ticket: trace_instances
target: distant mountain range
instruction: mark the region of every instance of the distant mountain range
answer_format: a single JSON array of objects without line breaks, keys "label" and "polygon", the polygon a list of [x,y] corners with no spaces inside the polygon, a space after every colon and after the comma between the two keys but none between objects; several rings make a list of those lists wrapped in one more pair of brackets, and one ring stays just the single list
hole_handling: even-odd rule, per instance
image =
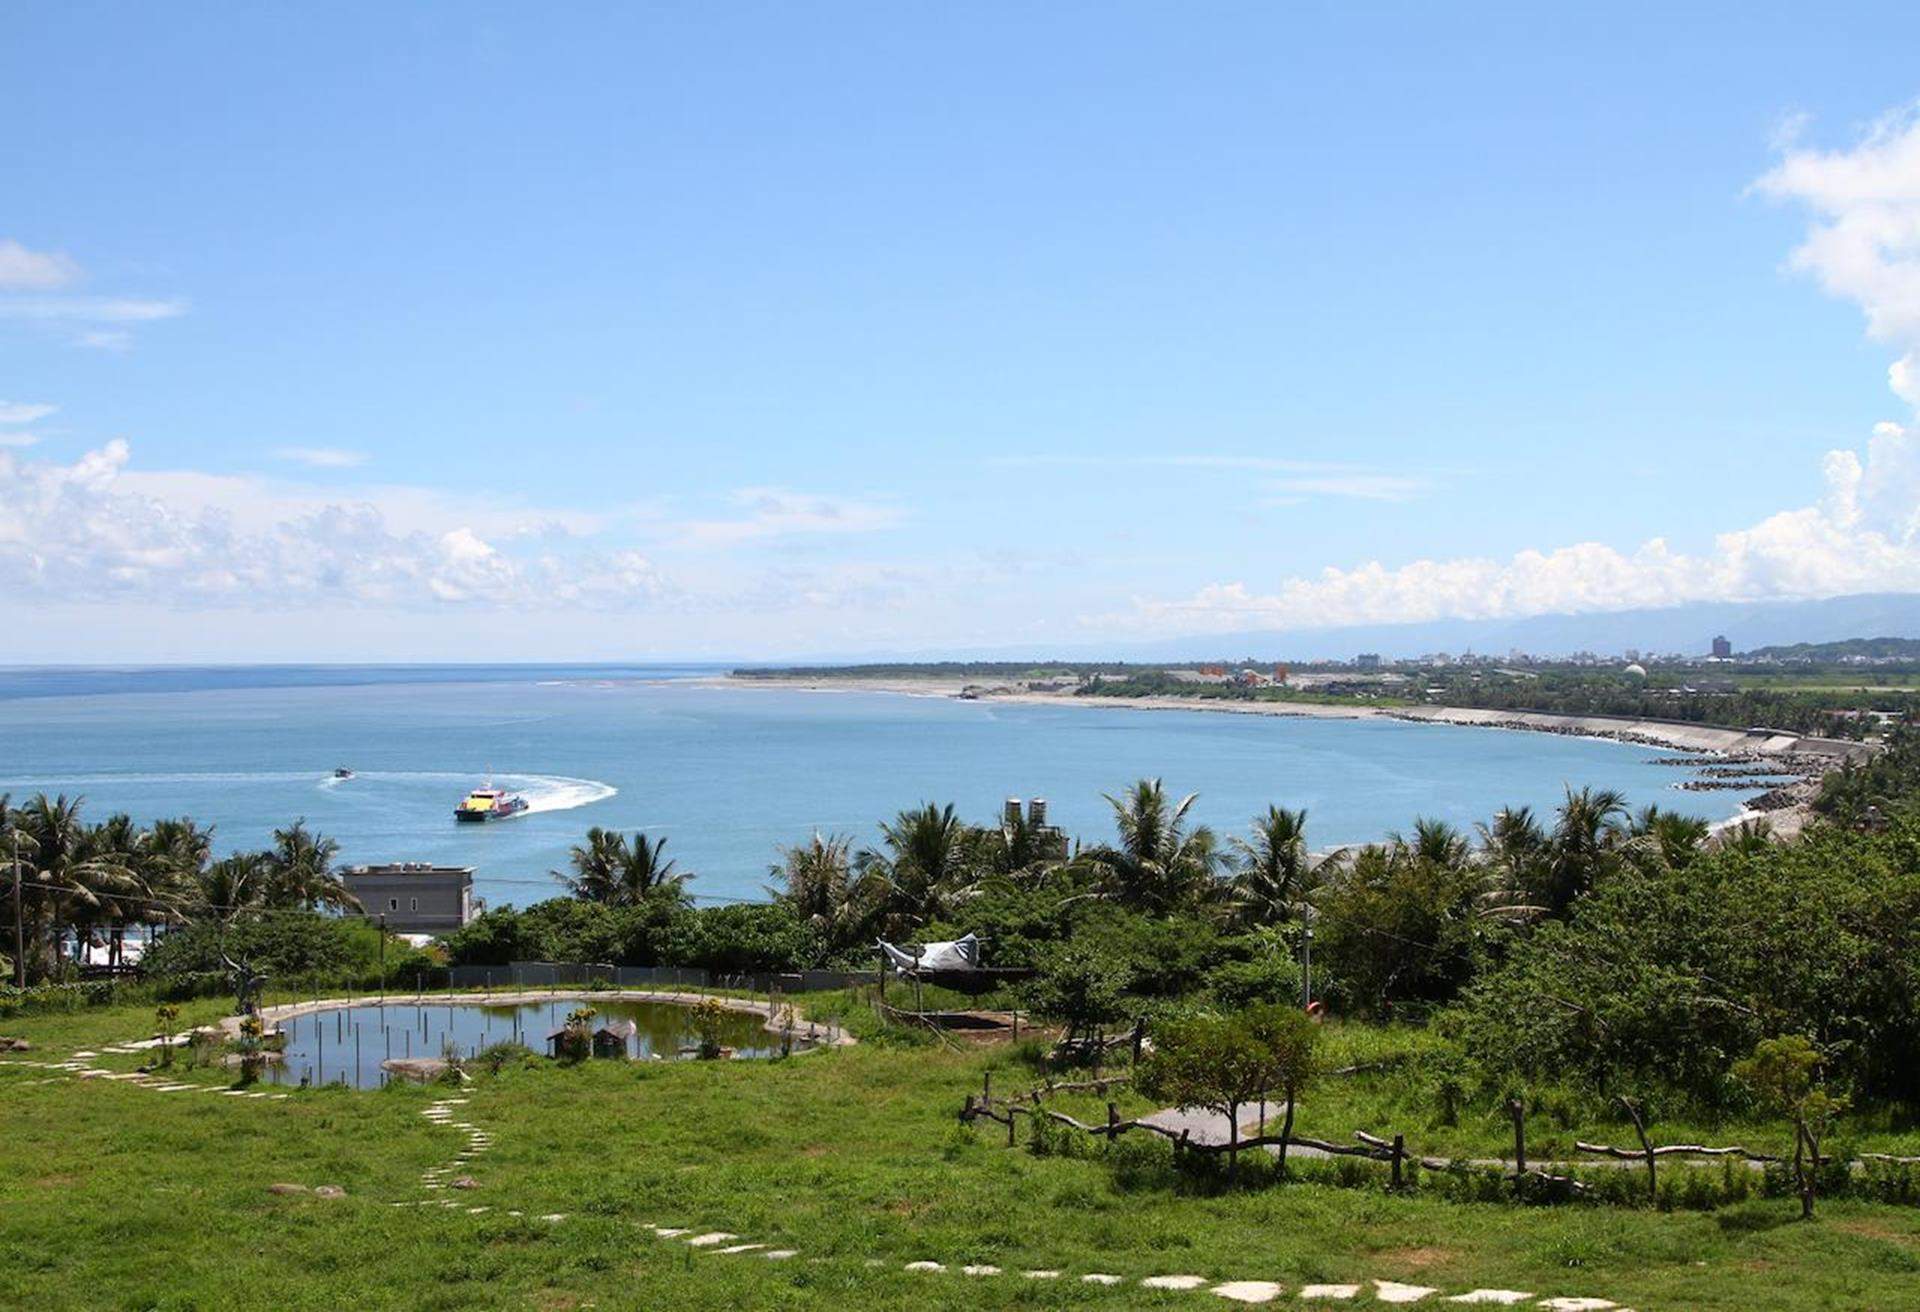
[{"label": "distant mountain range", "polygon": [[1819,643],[1801,643],[1763,647],[1742,655],[1763,660],[1829,662],[1852,659],[1895,661],[1920,661],[1920,639],[1910,638],[1878,637]]},{"label": "distant mountain range", "polygon": [[1735,652],[1858,639],[1861,635],[1920,636],[1920,594],[1864,594],[1806,602],[1719,603],[1602,613],[1533,616],[1521,619],[1365,626],[1285,633],[1241,633],[1152,644],[1157,659],[1172,658],[1172,652],[1199,657],[1271,653],[1285,659],[1346,658],[1367,650],[1388,658],[1416,656],[1437,651],[1503,654],[1513,649],[1543,656],[1566,656],[1583,650],[1611,656],[1629,651],[1708,655],[1714,636],[1727,636]]},{"label": "distant mountain range", "polygon": [[1714,637],[1726,635],[1736,653],[1860,639],[1862,634],[1920,638],[1920,594],[1861,594],[1815,601],[1726,603],[1569,615],[1546,615],[1508,620],[1469,620],[1280,631],[1260,630],[1147,641],[960,648],[905,652],[860,651],[808,658],[820,664],[858,661],[1068,659],[1074,660],[1179,661],[1251,658],[1299,661],[1350,658],[1361,652],[1377,653],[1387,660],[1437,652],[1503,654],[1515,649],[1539,656],[1565,656],[1582,651],[1615,656],[1629,651],[1707,655]]}]

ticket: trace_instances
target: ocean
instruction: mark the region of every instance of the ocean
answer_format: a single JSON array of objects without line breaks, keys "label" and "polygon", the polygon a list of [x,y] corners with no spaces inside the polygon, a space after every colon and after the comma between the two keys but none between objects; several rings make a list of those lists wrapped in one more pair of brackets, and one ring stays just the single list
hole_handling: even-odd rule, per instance
[{"label": "ocean", "polygon": [[[661,834],[700,898],[760,900],[781,848],[819,830],[874,843],[878,821],[922,801],[952,802],[967,819],[990,823],[1006,797],[1047,797],[1053,822],[1088,841],[1111,835],[1108,794],[1143,776],[1160,776],[1173,794],[1199,793],[1193,818],[1233,834],[1270,803],[1309,809],[1309,840],[1316,849],[1379,838],[1426,815],[1468,827],[1509,803],[1549,813],[1569,785],[1621,788],[1636,808],[1650,802],[1717,821],[1738,811],[1738,793],[1680,791],[1686,771],[1654,764],[1658,749],[1553,735],[1379,720],[1333,720],[1041,705],[711,683],[716,667],[690,666],[249,667],[140,670],[0,669],[0,792],[84,795],[90,820],[123,810],[142,820],[183,813],[213,826],[220,851],[266,845],[273,829],[300,817],[340,843],[343,862],[426,861],[474,866],[477,894],[490,905],[525,904],[557,893],[568,850],[593,825]],[[488,778],[529,798],[529,813],[483,826],[456,825],[451,807]]]}]

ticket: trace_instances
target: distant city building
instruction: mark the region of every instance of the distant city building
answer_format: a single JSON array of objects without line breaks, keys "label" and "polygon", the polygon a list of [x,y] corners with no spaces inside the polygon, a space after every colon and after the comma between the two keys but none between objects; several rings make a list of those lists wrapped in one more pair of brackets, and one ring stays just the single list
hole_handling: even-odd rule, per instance
[{"label": "distant city building", "polygon": [[1377,653],[1362,653],[1355,656],[1355,667],[1362,670],[1377,670],[1381,665],[1381,656]]},{"label": "distant city building", "polygon": [[1732,655],[1732,648],[1729,639],[1724,636],[1717,636],[1712,639],[1711,648],[1711,654],[1714,659],[1723,660],[1730,659]]},{"label": "distant city building", "polygon": [[344,871],[342,877],[347,890],[360,902],[363,916],[384,923],[386,929],[395,933],[439,934],[457,929],[472,920],[476,904],[472,894],[473,868],[467,867],[435,866],[421,861],[394,864],[357,866]]}]

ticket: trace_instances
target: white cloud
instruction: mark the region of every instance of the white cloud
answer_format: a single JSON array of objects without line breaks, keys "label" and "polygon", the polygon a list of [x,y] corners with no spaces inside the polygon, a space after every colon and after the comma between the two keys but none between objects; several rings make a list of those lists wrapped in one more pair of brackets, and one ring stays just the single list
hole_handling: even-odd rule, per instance
[{"label": "white cloud", "polygon": [[278,448],[274,453],[278,459],[315,468],[338,469],[358,467],[368,460],[366,453],[349,449],[329,447],[295,447]]},{"label": "white cloud", "polygon": [[31,423],[51,415],[57,411],[57,407],[49,404],[19,403],[0,401],[0,425]]},{"label": "white cloud", "polygon": [[[1871,591],[1920,591],[1920,426],[1877,424],[1863,452],[1845,448],[1826,453],[1814,502],[1717,537],[1709,551],[1684,555],[1656,537],[1629,551],[1594,542],[1517,553],[1510,558],[1426,559],[1391,568],[1378,562],[1260,585],[1239,581],[1209,584],[1182,600],[1138,599],[1130,613],[1097,621],[1157,631],[1220,631],[1242,628],[1282,629],[1618,610],[1699,602],[1818,598]],[[1864,309],[1869,334],[1902,352],[1889,371],[1889,385],[1906,403],[1920,409],[1920,106],[1881,119],[1851,148],[1825,151],[1802,146],[1804,123],[1795,122],[1778,136],[1781,160],[1754,185],[1762,195],[1804,204],[1815,217],[1790,264]],[[1332,490],[1339,476],[1310,475],[1275,481],[1274,490]],[[1389,496],[1404,489],[1363,479],[1345,483],[1346,494]]]},{"label": "white cloud", "polygon": [[40,441],[40,436],[36,433],[20,429],[0,429],[0,448],[23,448],[35,445]]},{"label": "white cloud", "polygon": [[44,291],[58,288],[78,279],[79,267],[65,255],[54,252],[38,252],[29,249],[16,240],[0,238],[0,290]]},{"label": "white cloud", "polygon": [[746,512],[734,518],[688,521],[678,526],[675,535],[681,545],[698,548],[730,547],[758,540],[813,534],[843,534],[871,532],[893,527],[905,517],[896,507],[845,498],[805,494],[769,487],[753,487],[735,490],[731,499]]},{"label": "white cloud", "polygon": [[182,299],[111,295],[44,294],[59,291],[80,280],[82,272],[78,264],[64,254],[33,251],[12,239],[0,239],[0,319],[37,324],[64,336],[74,345],[108,351],[126,351],[133,342],[132,326],[178,317],[186,313],[188,304]]},{"label": "white cloud", "polygon": [[[393,497],[331,502],[315,491],[279,487],[261,480],[164,471],[142,474],[130,470],[130,448],[117,440],[68,464],[26,461],[0,449],[0,591],[52,602],[159,600],[178,607],[332,604],[403,609],[447,603],[498,607],[633,607],[668,597],[668,583],[645,557],[631,551],[553,550],[554,535],[567,536],[552,515],[483,505],[463,506],[411,489]],[[507,532],[491,536],[488,521]]]},{"label": "white cloud", "polygon": [[187,305],[184,300],[99,296],[64,296],[60,297],[12,297],[0,299],[0,318],[61,322],[122,324],[151,322],[177,317],[186,313]]},{"label": "white cloud", "polygon": [[1710,551],[1692,555],[1676,552],[1662,539],[1651,539],[1628,553],[1591,541],[1544,551],[1528,549],[1506,559],[1464,558],[1419,560],[1392,568],[1377,562],[1284,580],[1263,589],[1240,581],[1210,585],[1179,601],[1141,599],[1130,616],[1111,617],[1133,628],[1154,631],[1225,631],[1241,628],[1286,629],[1619,610],[1707,601],[1817,598],[1863,592],[1920,590],[1920,431],[1883,423],[1869,440],[1865,460],[1851,450],[1830,451],[1823,463],[1823,495],[1815,505],[1777,514],[1747,529],[1720,534]]},{"label": "white cloud", "polygon": [[1266,494],[1260,502],[1269,507],[1297,505],[1316,498],[1355,499],[1385,502],[1408,502],[1429,494],[1434,484],[1431,475],[1390,472],[1371,466],[1345,462],[1257,456],[1210,454],[1118,455],[1036,454],[995,457],[989,463],[1003,468],[1181,469],[1279,475],[1262,485]]},{"label": "white cloud", "polygon": [[1266,484],[1271,494],[1268,504],[1296,504],[1307,499],[1324,497],[1405,503],[1426,494],[1429,486],[1424,479],[1402,475],[1355,471],[1278,479]]},{"label": "white cloud", "polygon": [[1904,353],[1890,369],[1889,383],[1910,405],[1920,404],[1920,237],[1920,106],[1910,106],[1879,121],[1852,148],[1831,151],[1803,148],[1794,139],[1776,166],[1755,183],[1755,190],[1770,197],[1805,204],[1817,220],[1791,258],[1793,268],[1812,274],[1829,293],[1857,302],[1866,314],[1869,335],[1896,345]]}]

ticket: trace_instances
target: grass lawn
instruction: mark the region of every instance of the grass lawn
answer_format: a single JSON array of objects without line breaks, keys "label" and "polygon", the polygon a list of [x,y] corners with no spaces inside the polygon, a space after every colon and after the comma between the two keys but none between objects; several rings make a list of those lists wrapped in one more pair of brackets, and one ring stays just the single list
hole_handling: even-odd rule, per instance
[{"label": "grass lawn", "polygon": [[[1001,1089],[1022,1082],[1007,1054],[874,1042],[786,1061],[512,1066],[457,1093],[445,1087],[302,1091],[281,1102],[64,1078],[24,1065],[0,1065],[0,1308],[923,1308],[1231,1306],[1204,1294],[1082,1284],[1084,1272],[1306,1283],[1405,1280],[1456,1294],[1480,1285],[1605,1298],[1636,1309],[1912,1308],[1920,1274],[1920,1209],[1837,1202],[1803,1225],[1791,1200],[1756,1200],[1711,1213],[1469,1204],[1304,1183],[1208,1196],[1154,1183],[1124,1187],[1106,1160],[1007,1151],[1000,1128],[960,1129],[954,1112],[990,1062],[1002,1065]],[[0,1021],[0,1031],[33,1040],[39,1060],[146,1032],[151,1013],[129,1009]],[[448,1095],[470,1099],[455,1112],[492,1136],[494,1146],[466,1167],[480,1184],[451,1207],[389,1205],[456,1196],[422,1192],[420,1174],[458,1151],[461,1134],[419,1114]],[[785,1261],[698,1251],[645,1230],[647,1224],[725,1231],[799,1255]],[[1401,1116],[1389,1078],[1326,1095],[1326,1116],[1366,1114],[1369,1096]],[[270,1195],[276,1181],[343,1186],[346,1199]],[[1462,1142],[1499,1143],[1495,1130],[1463,1122]],[[998,1265],[1009,1274],[972,1278],[957,1271],[965,1263]],[[1350,1120],[1316,1127],[1331,1138],[1367,1126]],[[946,1263],[945,1273],[905,1271],[917,1259]],[[1060,1280],[1028,1281],[1016,1272],[1060,1269]],[[136,1058],[102,1056],[99,1066],[131,1070]],[[1401,1124],[1412,1141],[1428,1148],[1425,1125]],[[203,1069],[182,1078],[211,1084],[225,1078]],[[201,1004],[186,1020],[218,1014],[218,1004]]]}]

